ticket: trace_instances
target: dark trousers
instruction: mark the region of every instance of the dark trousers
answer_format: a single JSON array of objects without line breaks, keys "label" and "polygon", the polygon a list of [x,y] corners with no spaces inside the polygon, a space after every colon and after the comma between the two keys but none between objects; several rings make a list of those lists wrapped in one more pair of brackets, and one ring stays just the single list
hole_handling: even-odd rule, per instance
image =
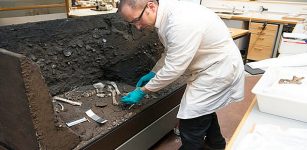
[{"label": "dark trousers", "polygon": [[206,115],[195,118],[189,119],[180,119],[179,126],[180,135],[182,143],[180,150],[204,150],[205,144],[210,147],[216,149],[224,149],[226,145],[226,142],[221,133],[216,113],[213,113]]}]

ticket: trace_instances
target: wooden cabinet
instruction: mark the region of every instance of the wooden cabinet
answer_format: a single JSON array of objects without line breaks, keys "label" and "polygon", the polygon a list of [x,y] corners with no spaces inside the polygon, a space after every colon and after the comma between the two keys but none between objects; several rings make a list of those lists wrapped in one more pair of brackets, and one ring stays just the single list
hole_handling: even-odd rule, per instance
[{"label": "wooden cabinet", "polygon": [[273,57],[272,56],[275,43],[276,35],[278,29],[278,25],[272,24],[268,24],[251,22],[249,28],[251,35],[248,51],[247,59],[252,60],[261,60],[269,58]]}]

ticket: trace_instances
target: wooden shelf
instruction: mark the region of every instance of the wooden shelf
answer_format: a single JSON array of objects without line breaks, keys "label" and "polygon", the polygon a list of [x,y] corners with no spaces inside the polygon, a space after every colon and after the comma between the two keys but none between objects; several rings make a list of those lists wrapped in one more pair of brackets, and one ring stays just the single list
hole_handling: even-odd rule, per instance
[{"label": "wooden shelf", "polygon": [[61,3],[57,4],[54,4],[40,5],[24,6],[19,7],[5,8],[0,8],[0,11],[8,11],[23,10],[32,9],[47,8],[51,8],[62,7],[66,7],[65,3]]}]

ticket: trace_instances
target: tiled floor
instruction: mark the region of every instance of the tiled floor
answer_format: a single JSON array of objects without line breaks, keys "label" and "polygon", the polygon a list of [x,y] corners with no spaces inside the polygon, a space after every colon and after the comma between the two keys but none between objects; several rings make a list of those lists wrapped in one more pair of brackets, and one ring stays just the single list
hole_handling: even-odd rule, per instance
[{"label": "tiled floor", "polygon": [[[245,98],[243,101],[231,104],[217,112],[218,114],[220,124],[222,132],[222,133],[226,139],[227,143],[228,142],[235,131],[235,130],[240,122],[240,121],[244,114],[254,97],[254,94],[251,93],[251,90],[258,80],[259,80],[260,76],[246,76],[245,87]],[[163,138],[150,149],[153,150],[176,150],[180,147],[181,143],[180,138],[176,136],[173,132],[171,132]]]}]

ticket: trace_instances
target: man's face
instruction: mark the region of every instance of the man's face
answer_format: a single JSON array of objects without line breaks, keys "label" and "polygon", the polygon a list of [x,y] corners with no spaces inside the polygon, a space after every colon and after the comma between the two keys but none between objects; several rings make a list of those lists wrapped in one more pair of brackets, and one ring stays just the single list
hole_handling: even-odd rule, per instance
[{"label": "man's face", "polygon": [[148,2],[142,7],[144,8],[136,8],[134,9],[132,8],[128,5],[124,4],[121,9],[121,14],[124,19],[129,23],[133,25],[138,29],[140,30],[149,27],[153,27],[155,22],[155,13],[154,9],[152,9],[154,5],[153,2]]}]

